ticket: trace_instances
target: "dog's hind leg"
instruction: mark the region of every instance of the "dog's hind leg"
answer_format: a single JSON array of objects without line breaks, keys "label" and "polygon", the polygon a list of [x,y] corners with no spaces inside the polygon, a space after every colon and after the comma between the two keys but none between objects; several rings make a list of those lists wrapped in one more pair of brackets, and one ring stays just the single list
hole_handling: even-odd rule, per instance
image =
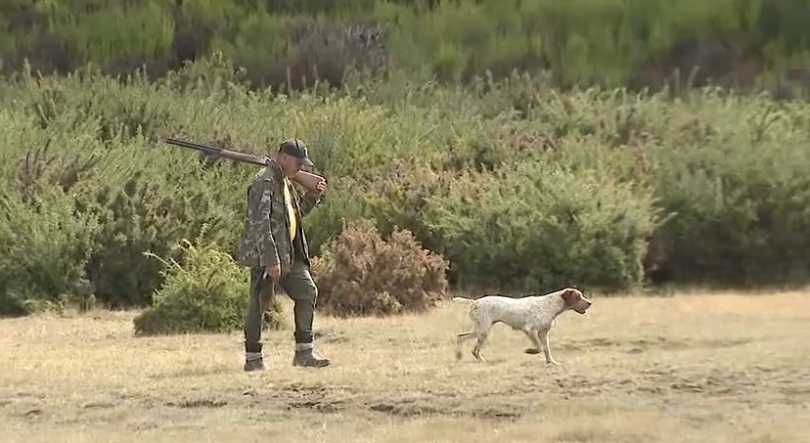
[{"label": "dog's hind leg", "polygon": [[483,362],[485,360],[481,354],[481,350],[483,346],[486,342],[488,338],[490,331],[488,327],[486,330],[481,331],[477,331],[477,340],[475,345],[472,351],[472,355],[479,361]]},{"label": "dog's hind leg", "polygon": [[457,335],[456,342],[456,350],[455,355],[457,360],[460,360],[462,357],[462,343],[472,338],[476,335],[474,330],[469,332],[461,333]]},{"label": "dog's hind leg", "polygon": [[539,354],[543,351],[543,347],[540,340],[538,336],[534,331],[528,330],[524,330],[524,332],[530,340],[534,346],[534,347],[527,348],[523,351],[527,354],[535,355]]}]

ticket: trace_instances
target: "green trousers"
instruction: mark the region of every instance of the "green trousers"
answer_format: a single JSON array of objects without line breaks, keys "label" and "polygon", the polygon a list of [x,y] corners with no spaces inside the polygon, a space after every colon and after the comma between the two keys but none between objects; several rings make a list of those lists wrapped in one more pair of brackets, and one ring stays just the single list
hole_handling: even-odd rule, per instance
[{"label": "green trousers", "polygon": [[[312,330],[317,293],[317,289],[306,263],[299,259],[294,260],[289,270],[281,275],[279,284],[282,288],[294,302],[294,338],[296,344],[308,344],[313,342],[313,334]],[[263,314],[269,307],[275,295],[275,290],[273,282],[265,273],[264,268],[252,268],[250,282],[250,298],[244,324],[245,351],[251,353],[261,352],[262,346],[261,338]]]}]

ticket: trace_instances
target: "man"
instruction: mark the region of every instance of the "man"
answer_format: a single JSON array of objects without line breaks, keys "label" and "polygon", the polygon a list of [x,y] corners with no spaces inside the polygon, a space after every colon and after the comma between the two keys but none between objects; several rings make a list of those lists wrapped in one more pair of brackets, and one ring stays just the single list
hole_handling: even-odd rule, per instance
[{"label": "man", "polygon": [[294,302],[295,346],[293,365],[307,367],[324,367],[330,364],[329,360],[314,353],[312,331],[317,289],[310,273],[311,264],[308,247],[301,220],[318,202],[327,184],[322,180],[316,188],[299,198],[290,181],[304,165],[312,166],[305,144],[296,138],[282,142],[274,159],[270,159],[268,166],[257,173],[248,189],[248,205],[243,234],[235,258],[236,262],[251,269],[250,286],[250,300],[244,323],[246,361],[244,371],[264,370],[261,336],[263,315],[274,296],[274,284],[278,283]]}]

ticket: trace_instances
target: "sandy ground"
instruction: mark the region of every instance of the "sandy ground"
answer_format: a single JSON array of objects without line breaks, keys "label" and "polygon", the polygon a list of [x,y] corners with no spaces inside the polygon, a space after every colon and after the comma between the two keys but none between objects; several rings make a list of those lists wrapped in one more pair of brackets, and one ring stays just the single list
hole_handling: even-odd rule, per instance
[{"label": "sandy ground", "polygon": [[468,341],[462,362],[454,361],[454,335],[466,328],[466,307],[451,302],[428,315],[385,319],[339,320],[317,317],[320,350],[334,360],[333,366],[323,370],[292,368],[292,332],[268,332],[266,347],[270,369],[263,373],[243,373],[240,334],[142,338],[132,337],[132,313],[101,313],[80,317],[42,317],[0,320],[0,358],[8,369],[0,374],[0,423],[3,442],[269,442],[539,442],[617,443],[690,442],[777,443],[810,442],[810,293],[787,293],[776,295],[695,294],[663,298],[597,298],[589,314],[564,313],[552,334],[552,350],[560,367],[546,365],[542,356],[522,353],[529,344],[525,336],[499,324],[484,351],[487,363],[473,362]]}]

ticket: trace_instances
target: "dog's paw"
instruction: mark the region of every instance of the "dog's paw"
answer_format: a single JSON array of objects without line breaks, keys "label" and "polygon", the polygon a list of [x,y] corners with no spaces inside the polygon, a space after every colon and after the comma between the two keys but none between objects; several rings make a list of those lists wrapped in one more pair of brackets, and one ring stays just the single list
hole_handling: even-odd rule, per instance
[{"label": "dog's paw", "polygon": [[532,355],[536,355],[541,353],[542,352],[541,349],[535,348],[526,348],[524,351],[524,353]]}]

